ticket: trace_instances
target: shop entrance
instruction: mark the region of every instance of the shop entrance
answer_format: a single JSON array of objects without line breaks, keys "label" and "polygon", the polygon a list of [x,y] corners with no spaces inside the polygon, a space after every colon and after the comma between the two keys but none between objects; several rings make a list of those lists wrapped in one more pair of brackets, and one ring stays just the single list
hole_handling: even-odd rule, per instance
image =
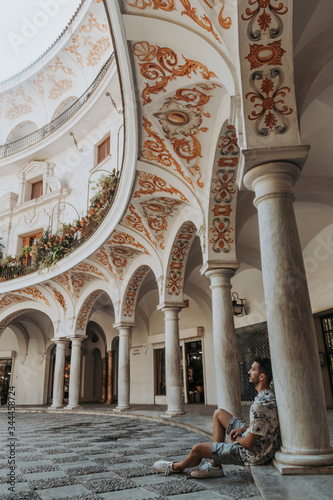
[{"label": "shop entrance", "polygon": [[0,405],[7,405],[7,402],[10,384],[12,369],[12,360],[10,359],[0,359]]},{"label": "shop entrance", "polygon": [[198,341],[185,342],[186,373],[187,377],[186,385],[187,389],[187,403],[200,403],[204,404],[205,400],[204,393],[203,364],[202,363],[202,343],[199,339]]}]

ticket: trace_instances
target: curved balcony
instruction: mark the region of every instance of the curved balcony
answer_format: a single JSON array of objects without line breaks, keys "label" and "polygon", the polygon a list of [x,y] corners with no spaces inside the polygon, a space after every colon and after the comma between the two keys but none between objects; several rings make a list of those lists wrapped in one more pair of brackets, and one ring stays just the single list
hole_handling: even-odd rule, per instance
[{"label": "curved balcony", "polygon": [[90,204],[86,216],[69,223],[62,223],[62,228],[54,233],[49,228],[44,231],[42,236],[34,245],[24,247],[20,256],[8,256],[0,262],[0,281],[2,282],[21,277],[43,269],[53,267],[61,259],[65,257],[75,250],[88,240],[96,231],[101,223],[109,212],[113,203],[117,190],[119,177],[119,172],[114,172],[107,176],[103,175],[97,185],[99,189],[90,200]]},{"label": "curved balcony", "polygon": [[75,115],[75,114],[88,100],[97,88],[111,65],[114,58],[114,52],[112,54],[100,71],[95,79],[82,95],[68,108],[56,118],[46,125],[34,132],[20,139],[0,146],[0,158],[4,158],[19,152],[37,143],[50,135],[57,130]]}]

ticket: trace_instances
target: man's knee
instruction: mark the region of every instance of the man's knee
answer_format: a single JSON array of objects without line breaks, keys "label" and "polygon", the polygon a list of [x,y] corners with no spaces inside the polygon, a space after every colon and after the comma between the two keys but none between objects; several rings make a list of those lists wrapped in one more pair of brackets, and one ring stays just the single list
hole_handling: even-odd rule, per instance
[{"label": "man's knee", "polygon": [[192,447],[191,454],[195,455],[193,456],[201,457],[203,454],[204,448],[204,444],[202,443],[197,443]]}]

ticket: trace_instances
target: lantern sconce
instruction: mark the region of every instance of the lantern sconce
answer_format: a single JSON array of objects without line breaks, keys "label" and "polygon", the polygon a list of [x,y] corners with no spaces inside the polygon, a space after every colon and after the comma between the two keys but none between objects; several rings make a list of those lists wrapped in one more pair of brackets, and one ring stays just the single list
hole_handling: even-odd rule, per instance
[{"label": "lantern sconce", "polygon": [[83,149],[79,148],[77,141],[73,132],[69,132],[69,135],[73,137],[73,140],[76,147],[79,152],[82,153],[83,151]]},{"label": "lantern sconce", "polygon": [[237,292],[233,292],[232,295],[232,296],[233,316],[239,316],[240,317],[247,314],[247,313],[244,302],[246,300],[244,299],[239,298]]},{"label": "lantern sconce", "polygon": [[105,95],[110,98],[111,101],[114,107],[118,114],[123,114],[123,110],[121,109],[118,110],[118,109],[110,93],[108,92],[106,92]]}]

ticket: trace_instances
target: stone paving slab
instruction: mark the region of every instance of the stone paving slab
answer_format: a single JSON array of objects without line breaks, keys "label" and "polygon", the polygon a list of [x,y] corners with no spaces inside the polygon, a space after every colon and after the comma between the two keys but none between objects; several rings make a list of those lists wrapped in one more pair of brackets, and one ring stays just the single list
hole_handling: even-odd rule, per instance
[{"label": "stone paving slab", "polygon": [[[167,457],[174,458],[182,458],[196,442],[208,441],[197,433],[158,422],[113,415],[100,415],[76,413],[65,414],[17,412],[16,426],[18,430],[15,450],[16,468],[15,493],[10,492],[6,483],[7,465],[9,450],[6,446],[8,436],[1,430],[0,453],[4,458],[0,459],[0,500],[49,500],[53,499],[84,500],[98,500],[102,499],[119,500],[244,500],[249,498],[259,500],[260,496],[248,470],[234,466],[227,466],[225,478],[206,480],[197,480],[191,477],[189,473],[165,476],[156,472],[153,468],[154,461]],[[6,428],[6,413],[0,413],[0,429]]]}]

